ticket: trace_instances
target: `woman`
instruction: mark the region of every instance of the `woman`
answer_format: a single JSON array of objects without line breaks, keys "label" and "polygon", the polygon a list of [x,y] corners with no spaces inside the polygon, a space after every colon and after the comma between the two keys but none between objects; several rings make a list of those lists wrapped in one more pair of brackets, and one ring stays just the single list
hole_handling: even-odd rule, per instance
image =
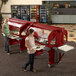
[{"label": "woman", "polygon": [[34,63],[35,51],[36,53],[35,48],[35,42],[33,34],[34,36],[34,30],[32,29],[30,29],[27,36],[25,40],[25,46],[27,47],[27,51],[29,55],[29,61],[25,64],[24,69],[24,71],[28,71],[26,70],[27,66],[31,65],[30,66],[30,71],[35,72],[37,71],[35,70],[34,69]]},{"label": "woman", "polygon": [[9,30],[8,19],[5,19],[2,25],[2,30],[5,41],[5,51],[6,51],[8,55],[10,55],[9,50],[9,43],[8,39],[10,34]]}]

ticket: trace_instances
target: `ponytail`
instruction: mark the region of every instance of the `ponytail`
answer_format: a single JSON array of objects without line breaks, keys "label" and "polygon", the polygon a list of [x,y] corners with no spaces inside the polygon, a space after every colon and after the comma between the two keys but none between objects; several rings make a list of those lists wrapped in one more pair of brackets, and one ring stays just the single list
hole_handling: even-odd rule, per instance
[{"label": "ponytail", "polygon": [[34,30],[32,29],[30,29],[27,35],[28,36],[34,32]]}]

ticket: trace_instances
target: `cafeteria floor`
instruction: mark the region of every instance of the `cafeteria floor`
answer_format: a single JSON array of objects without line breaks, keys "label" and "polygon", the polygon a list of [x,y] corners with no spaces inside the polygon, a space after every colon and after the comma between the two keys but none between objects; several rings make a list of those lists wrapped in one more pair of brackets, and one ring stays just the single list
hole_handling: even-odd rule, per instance
[{"label": "cafeteria floor", "polygon": [[[68,25],[63,25],[59,24],[55,25],[55,24],[52,26],[64,27],[67,31],[68,29],[68,41],[67,45],[73,47],[72,49],[69,49],[69,51],[66,51],[60,63],[56,65],[52,68],[49,68],[47,64],[48,64],[48,54],[46,53],[42,55],[37,56],[35,59],[35,68],[38,70],[37,73],[33,73],[29,71],[25,72],[22,70],[22,68],[24,64],[28,59],[28,56],[26,52],[19,53],[19,48],[18,46],[20,45],[14,45],[10,46],[10,49],[11,55],[9,56],[5,53],[4,48],[4,41],[3,37],[1,33],[1,27],[0,30],[0,76],[31,76],[29,75],[34,76],[76,76],[76,33],[75,35],[76,31],[76,25],[70,25],[72,24]],[[29,70],[29,67],[28,68]]]}]

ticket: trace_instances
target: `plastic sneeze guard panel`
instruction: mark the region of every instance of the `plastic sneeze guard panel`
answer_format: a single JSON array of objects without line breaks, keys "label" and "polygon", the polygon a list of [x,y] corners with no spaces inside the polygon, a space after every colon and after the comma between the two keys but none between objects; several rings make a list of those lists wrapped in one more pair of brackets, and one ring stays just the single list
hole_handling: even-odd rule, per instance
[{"label": "plastic sneeze guard panel", "polygon": [[13,22],[8,22],[8,24],[13,26],[18,27],[20,28],[22,25],[23,24],[12,23]]},{"label": "plastic sneeze guard panel", "polygon": [[69,45],[64,45],[57,48],[59,49],[66,52],[74,49],[74,47]]},{"label": "plastic sneeze guard panel", "polygon": [[50,30],[42,29],[34,27],[30,27],[30,29],[33,29],[36,33],[38,36],[38,40],[37,41],[44,44],[48,44],[48,38],[49,34],[53,31]]}]

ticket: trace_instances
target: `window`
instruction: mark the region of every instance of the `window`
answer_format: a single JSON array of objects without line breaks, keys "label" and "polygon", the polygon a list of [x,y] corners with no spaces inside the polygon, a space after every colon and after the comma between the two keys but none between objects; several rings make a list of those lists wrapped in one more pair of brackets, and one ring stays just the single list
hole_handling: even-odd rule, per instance
[{"label": "window", "polygon": [[65,8],[70,8],[71,7],[70,3],[65,3],[64,6],[65,4]]},{"label": "window", "polygon": [[53,8],[59,8],[59,4],[58,3],[54,3],[53,6]]}]

